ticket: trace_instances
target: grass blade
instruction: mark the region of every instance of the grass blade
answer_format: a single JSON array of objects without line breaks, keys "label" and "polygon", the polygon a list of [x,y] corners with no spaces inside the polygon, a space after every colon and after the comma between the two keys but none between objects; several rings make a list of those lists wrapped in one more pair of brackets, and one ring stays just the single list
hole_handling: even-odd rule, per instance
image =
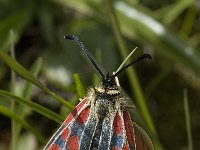
[{"label": "grass blade", "polygon": [[0,95],[7,96],[11,98],[11,100],[13,100],[17,101],[17,102],[27,106],[31,108],[35,111],[44,116],[61,124],[63,122],[64,118],[63,118],[59,115],[48,109],[38,104],[31,101],[26,100],[20,97],[14,95],[8,92],[1,90],[0,91]]},{"label": "grass blade", "polygon": [[61,97],[57,95],[49,89],[36,78],[27,70],[21,65],[16,61],[9,57],[6,53],[1,50],[0,51],[0,58],[2,58],[4,62],[18,74],[23,78],[35,85],[39,87],[41,89],[49,94],[61,103],[68,107],[68,108],[72,110],[76,107],[73,105],[69,102]]},{"label": "grass blade", "polygon": [[[128,68],[130,69],[127,69],[128,76],[131,83],[132,88],[134,91],[136,95],[136,100],[139,107],[142,112],[145,119],[152,133],[156,134],[155,128],[149,112],[148,107],[147,107],[145,98],[140,85],[138,79],[137,75],[134,69],[132,68]],[[118,23],[116,22],[118,21],[116,16],[115,15],[114,11],[112,7],[111,1],[109,0],[107,4],[109,6],[108,10],[109,10],[111,20],[114,32],[119,45],[121,56],[125,59],[128,55],[129,51],[126,45],[124,40],[123,40],[121,31]]]},{"label": "grass blade", "polygon": [[[148,108],[146,102],[144,94],[141,87],[136,73],[134,69],[133,68],[127,69],[127,72],[128,76],[131,86],[132,90],[134,91],[136,96],[135,95],[136,101],[141,111],[147,124],[149,129],[150,129],[151,133],[155,138],[152,140],[154,140],[154,144],[157,150],[158,148],[163,149],[158,138],[156,130],[152,119]],[[112,6],[112,1],[110,0],[108,0],[107,3],[110,16],[110,21],[111,19],[113,29],[115,34],[115,36],[118,42],[121,55],[124,59],[128,56],[128,49],[123,38],[122,39],[122,34],[121,29],[119,25],[117,16],[116,15]]]},{"label": "grass blade", "polygon": [[[34,85],[27,81],[26,80],[24,88],[21,90],[23,90],[21,94],[20,95],[21,98],[24,98],[24,100],[28,101],[32,100],[30,99],[32,94]],[[29,106],[28,108],[27,105],[17,105],[16,110],[17,113],[18,111],[18,115],[22,118],[24,118],[29,115],[32,111]],[[36,77],[37,77],[41,69],[42,65],[42,59],[40,58],[36,60],[33,64],[30,70],[31,73]],[[22,127],[20,124],[17,124],[17,128],[16,129],[17,135],[19,135],[21,131]],[[20,88],[21,87],[18,87],[22,85],[16,85],[16,88]],[[13,99],[11,102],[15,102]]]},{"label": "grass blade", "polygon": [[[12,134],[11,143],[11,149],[13,150],[15,149],[18,137],[17,126],[18,125],[15,120],[11,120],[11,130]],[[14,44],[15,46],[14,42],[14,39],[15,35],[13,30],[10,30],[9,38],[10,46],[10,51],[12,59],[15,60],[15,53]],[[12,69],[11,74],[11,86],[10,90],[14,95],[15,93],[16,79],[16,75],[14,71]],[[15,101],[11,101],[11,105],[10,107],[11,111],[16,112],[15,105]]]},{"label": "grass blade", "polygon": [[23,119],[21,118],[13,112],[9,110],[9,109],[5,107],[0,105],[0,113],[12,119],[13,119],[22,125],[23,125],[23,127],[35,134],[39,141],[43,143],[45,140],[45,138],[39,133],[41,132],[39,132],[27,122]]},{"label": "grass blade", "polygon": [[149,43],[154,47],[156,51],[169,58],[176,62],[181,63],[199,73],[200,71],[200,53],[196,50],[195,50],[187,44],[187,42],[182,40],[178,35],[170,31],[164,26],[160,23],[151,17],[132,7],[121,1],[116,1],[114,6],[116,11],[120,26],[124,35],[133,39],[135,37],[142,41]]},{"label": "grass blade", "polygon": [[[37,77],[42,67],[42,58],[38,58],[34,63],[31,68],[30,71],[34,76],[35,77]],[[33,86],[30,82],[26,82],[25,87],[23,91],[22,96],[23,97],[26,99],[30,99],[33,88]]]},{"label": "grass blade", "polygon": [[76,85],[78,93],[80,97],[80,98],[84,98],[86,94],[84,86],[80,78],[79,74],[75,73],[77,74],[74,74],[74,78]]},{"label": "grass blade", "polygon": [[186,127],[187,131],[188,145],[188,150],[193,150],[193,146],[192,135],[191,129],[190,118],[189,107],[188,100],[187,89],[184,89],[184,107],[185,115]]}]

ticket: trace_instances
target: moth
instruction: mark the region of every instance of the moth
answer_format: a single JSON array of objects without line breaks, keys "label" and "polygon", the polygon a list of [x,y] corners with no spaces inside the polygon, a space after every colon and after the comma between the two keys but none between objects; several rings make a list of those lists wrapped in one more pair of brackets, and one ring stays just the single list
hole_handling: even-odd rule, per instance
[{"label": "moth", "polygon": [[65,37],[78,43],[96,69],[102,77],[102,83],[94,88],[90,88],[87,93],[86,97],[80,101],[80,102],[52,137],[43,150],[152,150],[154,149],[150,139],[143,129],[137,125],[131,117],[127,109],[127,98],[121,91],[119,83],[116,76],[130,66],[141,60],[148,58],[151,59],[151,56],[148,54],[144,54],[139,57],[113,74],[103,74],[101,70],[89,52],[80,39],[73,35],[70,35]]}]

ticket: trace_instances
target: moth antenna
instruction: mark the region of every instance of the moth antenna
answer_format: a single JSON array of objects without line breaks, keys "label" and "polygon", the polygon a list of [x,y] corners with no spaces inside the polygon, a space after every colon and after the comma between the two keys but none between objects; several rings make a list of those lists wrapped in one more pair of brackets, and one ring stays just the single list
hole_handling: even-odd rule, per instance
[{"label": "moth antenna", "polygon": [[94,59],[93,59],[91,54],[90,54],[88,50],[80,39],[74,35],[68,35],[63,37],[66,39],[67,39],[75,41],[81,48],[87,56],[88,58],[95,68],[104,79],[105,77],[105,76],[102,72],[100,68],[98,66]]},{"label": "moth antenna", "polygon": [[122,72],[132,65],[142,60],[147,59],[152,59],[151,55],[147,54],[144,54],[140,56],[125,66],[118,71],[113,75],[113,78],[117,76],[118,76],[118,74]]},{"label": "moth antenna", "polygon": [[132,50],[132,51],[125,59],[121,64],[117,70],[114,72],[117,72],[122,69],[122,68],[125,64],[127,61],[135,51],[136,51],[137,47],[136,48]]}]

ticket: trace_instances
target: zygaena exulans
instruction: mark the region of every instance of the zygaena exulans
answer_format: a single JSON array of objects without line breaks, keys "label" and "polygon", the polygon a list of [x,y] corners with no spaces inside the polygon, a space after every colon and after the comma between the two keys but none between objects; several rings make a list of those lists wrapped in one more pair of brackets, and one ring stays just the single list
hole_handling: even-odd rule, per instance
[{"label": "zygaena exulans", "polygon": [[144,130],[137,125],[131,118],[129,113],[127,109],[126,97],[120,90],[120,86],[117,80],[117,75],[130,66],[141,60],[148,58],[151,59],[151,56],[147,54],[142,55],[127,65],[121,68],[116,72],[112,74],[104,74],[100,69],[97,64],[94,60],[91,55],[83,44],[75,35],[70,35],[65,37],[67,39],[73,40],[78,43],[89,59],[101,76],[102,78],[102,83],[95,87],[88,90],[87,94],[76,107],[74,111],[70,114],[53,136],[43,150],[150,150],[154,149],[150,140]]}]

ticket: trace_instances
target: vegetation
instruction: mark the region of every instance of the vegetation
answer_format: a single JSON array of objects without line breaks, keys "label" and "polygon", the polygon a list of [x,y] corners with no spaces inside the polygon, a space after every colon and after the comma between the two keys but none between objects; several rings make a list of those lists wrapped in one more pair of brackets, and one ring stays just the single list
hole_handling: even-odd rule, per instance
[{"label": "vegetation", "polygon": [[54,132],[79,101],[79,97],[84,97],[87,87],[98,85],[100,78],[77,45],[70,41],[66,41],[63,37],[69,34],[77,35],[85,44],[102,68],[111,73],[115,71],[128,54],[136,47],[138,47],[129,61],[144,53],[152,54],[153,60],[139,63],[119,76],[120,83],[136,107],[131,109],[134,120],[149,134],[156,149],[187,149],[191,150],[200,148],[199,138],[200,124],[199,116],[200,96],[200,64],[199,6],[198,2],[190,0],[163,1],[111,0],[46,0],[42,1],[36,0],[5,0],[0,2],[0,125],[0,150],[21,150],[25,148],[29,150],[41,149]]}]

